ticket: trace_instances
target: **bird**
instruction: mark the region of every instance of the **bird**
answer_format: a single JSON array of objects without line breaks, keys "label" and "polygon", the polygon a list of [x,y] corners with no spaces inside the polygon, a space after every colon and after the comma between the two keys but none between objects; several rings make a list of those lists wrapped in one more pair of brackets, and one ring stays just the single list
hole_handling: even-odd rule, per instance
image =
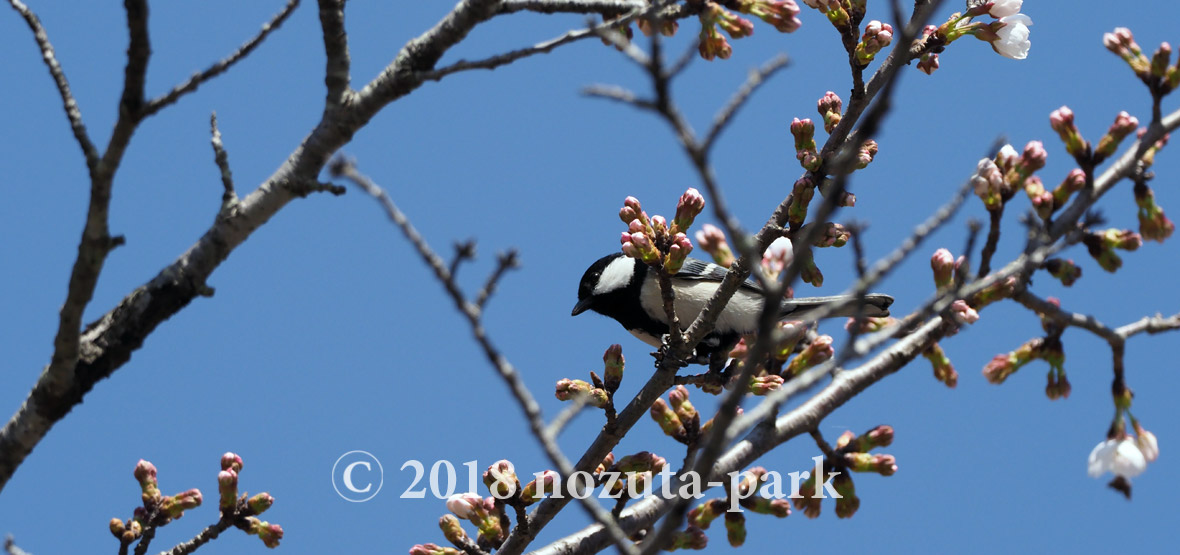
[{"label": "bird", "polygon": [[[657,271],[643,262],[619,252],[600,258],[586,270],[579,283],[578,300],[570,315],[576,316],[589,310],[614,319],[637,338],[654,347],[661,347],[663,338],[670,330],[659,286]],[[705,364],[714,353],[729,353],[744,334],[756,333],[765,292],[757,283],[747,279],[739,287],[717,319],[713,331],[706,335],[695,348],[694,362]],[[671,280],[675,295],[675,311],[682,327],[686,329],[697,316],[720,285],[729,269],[719,265],[689,257]],[[843,304],[826,317],[883,317],[889,315],[889,307],[894,299],[887,294],[864,294],[863,304],[858,304],[852,295],[783,299],[778,316],[780,320],[789,319],[806,321],[820,309],[832,304]]]}]

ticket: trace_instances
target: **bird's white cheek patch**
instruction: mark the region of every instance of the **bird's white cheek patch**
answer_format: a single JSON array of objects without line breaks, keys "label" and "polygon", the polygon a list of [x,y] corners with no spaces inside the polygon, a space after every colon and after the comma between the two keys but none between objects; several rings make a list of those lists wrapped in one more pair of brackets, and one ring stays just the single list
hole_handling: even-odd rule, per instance
[{"label": "bird's white cheek patch", "polygon": [[603,271],[596,285],[593,290],[593,294],[601,294],[606,293],[624,288],[629,284],[634,272],[634,260],[627,257],[619,257],[609,263]]}]

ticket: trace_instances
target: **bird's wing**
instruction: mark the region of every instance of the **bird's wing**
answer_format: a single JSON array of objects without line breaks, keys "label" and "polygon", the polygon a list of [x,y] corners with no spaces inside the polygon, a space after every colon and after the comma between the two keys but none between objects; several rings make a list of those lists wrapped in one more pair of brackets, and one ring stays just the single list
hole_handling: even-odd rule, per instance
[{"label": "bird's wing", "polygon": [[[682,279],[712,281],[719,282],[723,280],[729,269],[714,263],[708,262],[689,257],[685,262],[681,269],[674,277]],[[741,288],[761,293],[762,289],[757,283],[748,278],[741,284]]]}]

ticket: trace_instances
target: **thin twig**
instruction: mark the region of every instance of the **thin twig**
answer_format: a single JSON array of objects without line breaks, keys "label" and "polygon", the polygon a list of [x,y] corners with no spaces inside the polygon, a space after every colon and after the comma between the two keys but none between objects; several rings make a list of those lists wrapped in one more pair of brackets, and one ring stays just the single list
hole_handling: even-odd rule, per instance
[{"label": "thin twig", "polygon": [[36,42],[41,52],[42,59],[49,71],[63,102],[63,107],[76,140],[82,149],[87,167],[94,173],[99,160],[99,153],[89,137],[80,110],[71,90],[63,69],[57,60],[53,46],[48,37],[47,33],[36,14],[19,0],[9,0],[10,5],[22,16],[33,33]]},{"label": "thin twig", "polygon": [[222,519],[217,522],[208,526],[189,541],[177,545],[170,550],[161,552],[160,555],[186,555],[194,552],[203,545],[217,538],[221,533],[229,528],[232,524],[231,519]]},{"label": "thin twig", "polygon": [[300,0],[288,0],[287,4],[267,22],[263,24],[259,32],[252,38],[243,44],[232,54],[213,64],[203,71],[196,73],[186,81],[175,86],[168,92],[147,102],[140,113],[141,117],[146,117],[175,102],[185,94],[195,91],[201,84],[223,73],[250,54],[255,49],[266,39],[268,35],[281,26],[299,4]]},{"label": "thin twig", "polygon": [[222,201],[222,211],[224,212],[228,210],[237,203],[237,197],[234,186],[231,169],[228,162],[228,156],[224,148],[220,132],[218,126],[216,112],[213,112],[210,119],[211,135],[211,142],[215,157],[215,162],[220,172],[220,175],[224,190]]},{"label": "thin twig", "polygon": [[518,253],[516,249],[510,249],[506,252],[498,255],[496,268],[487,280],[477,295],[475,303],[480,310],[484,309],[486,304],[494,292],[501,278],[508,270],[519,268]]},{"label": "thin twig", "polygon": [[747,80],[716,115],[710,128],[701,144],[702,151],[709,152],[722,132],[732,120],[734,116],[745,104],[757,89],[776,73],[788,65],[790,59],[784,54],[780,54],[759,68],[750,71]]},{"label": "thin twig", "polygon": [[[334,176],[348,179],[376,199],[381,204],[389,218],[397,225],[438,279],[470,326],[473,333],[489,361],[508,386],[511,393],[524,413],[532,432],[551,461],[563,476],[570,477],[576,470],[554,441],[545,435],[546,428],[539,406],[515,369],[492,343],[483,326],[479,308],[464,295],[443,262],[383,189],[358,172],[353,164],[339,156],[331,165],[330,170]],[[632,555],[637,552],[626,536],[606,511],[591,497],[578,499],[594,520],[608,529],[616,546],[624,553]]]}]

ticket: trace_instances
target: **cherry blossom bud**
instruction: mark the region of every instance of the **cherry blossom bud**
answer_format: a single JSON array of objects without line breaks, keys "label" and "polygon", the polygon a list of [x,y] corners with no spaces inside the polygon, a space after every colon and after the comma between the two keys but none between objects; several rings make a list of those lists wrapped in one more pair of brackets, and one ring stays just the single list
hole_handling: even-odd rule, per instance
[{"label": "cherry blossom bud", "polygon": [[446,503],[446,507],[459,518],[470,520],[474,523],[485,516],[484,503],[482,496],[474,493],[466,493],[462,494],[456,494],[449,497]]},{"label": "cherry blossom bud", "polygon": [[417,544],[410,548],[409,555],[464,555],[463,551],[450,547],[444,547],[431,543],[426,544]]},{"label": "cherry blossom bud", "polygon": [[969,305],[964,300],[960,299],[953,302],[951,306],[951,313],[957,322],[961,324],[972,324],[978,321],[980,317],[977,311]]},{"label": "cherry blossom bud", "polygon": [[933,272],[935,285],[940,290],[950,286],[952,282],[955,259],[948,249],[944,248],[940,248],[934,254],[931,259],[931,265]]},{"label": "cherry blossom bud", "polygon": [[829,90],[817,103],[817,109],[824,122],[824,128],[827,133],[831,133],[839,123],[842,117],[842,99],[835,93]]},{"label": "cherry blossom bud", "polygon": [[814,258],[809,248],[802,255],[800,261],[801,267],[800,274],[800,278],[803,282],[808,283],[816,287],[821,287],[823,283],[823,275],[814,262]]},{"label": "cherry blossom bud", "polygon": [[782,374],[784,378],[789,378],[798,375],[809,368],[816,366],[830,359],[834,354],[834,349],[832,345],[833,339],[830,335],[825,334],[818,337],[814,340],[797,355],[789,364]]},{"label": "cherry blossom bud", "polygon": [[1027,143],[1021,157],[1020,164],[1023,175],[1027,176],[1043,168],[1046,163],[1048,154],[1044,147],[1042,142],[1033,140]]},{"label": "cherry blossom bud", "polygon": [[768,375],[752,377],[748,389],[750,393],[756,396],[763,396],[780,388],[784,382],[783,377],[773,374]]},{"label": "cherry blossom bud", "polygon": [[1074,122],[1074,114],[1067,106],[1063,106],[1050,114],[1050,120],[1051,128],[1057,133],[1064,144],[1068,153],[1075,157],[1084,156],[1087,144],[1082,138],[1079,131]]},{"label": "cherry blossom bud", "polygon": [[678,273],[686,260],[693,247],[691,242],[684,233],[676,233],[669,248],[669,252],[664,266],[667,273],[671,275]]},{"label": "cherry blossom bud", "polygon": [[120,540],[125,543],[129,543],[142,536],[143,530],[143,524],[138,520],[132,520],[127,523],[127,526]]},{"label": "cherry blossom bud", "polygon": [[878,447],[885,447],[890,446],[894,438],[894,430],[892,426],[886,425],[879,425],[865,432],[851,441],[852,451],[862,452],[866,452]]},{"label": "cherry blossom bud", "polygon": [[117,518],[112,518],[109,524],[109,529],[114,537],[119,538],[123,535],[126,530],[125,525],[123,521]]},{"label": "cherry blossom bud", "polygon": [[790,126],[790,131],[795,140],[796,157],[804,168],[810,171],[814,171],[818,169],[822,161],[818,155],[816,143],[814,139],[814,124],[811,119],[807,118],[803,119],[794,118]]},{"label": "cherry blossom bud", "polygon": [[610,395],[603,389],[594,387],[587,382],[580,380],[562,379],[557,382],[555,394],[557,399],[563,401],[567,401],[583,395],[586,395],[586,403],[591,406],[602,408],[606,406],[610,403]]},{"label": "cherry blossom bud", "polygon": [[472,541],[463,529],[460,520],[453,515],[443,515],[439,520],[439,526],[447,540],[457,545],[461,545]]},{"label": "cherry blossom bud", "polygon": [[754,31],[753,23],[730,12],[714,2],[706,2],[704,8],[699,16],[703,24],[711,25],[715,24],[735,39],[746,37],[752,35]]},{"label": "cherry blossom bud", "polygon": [[615,461],[615,457],[613,452],[609,452],[604,458],[603,462],[599,464],[596,468],[594,472],[596,474],[600,474],[613,466]]},{"label": "cherry blossom bud", "polygon": [[247,533],[251,535],[258,535],[266,547],[273,548],[278,546],[283,536],[283,529],[277,524],[271,524],[260,520],[254,517],[247,517]]},{"label": "cherry blossom bud", "polygon": [[160,496],[157,479],[157,469],[151,462],[141,459],[137,464],[133,473],[135,478],[140,484],[144,500],[155,498]]},{"label": "cherry blossom bud", "polygon": [[1141,182],[1135,185],[1134,190],[1135,198],[1138,209],[1139,228],[1142,239],[1162,242],[1173,234],[1175,227],[1174,223],[1165,215],[1164,210],[1155,203],[1154,192],[1145,183]]},{"label": "cherry blossom bud", "polygon": [[[676,20],[665,19],[661,19],[659,33],[666,37],[674,36],[678,30],[679,24]],[[653,36],[654,32],[653,27],[654,21],[644,18],[642,18],[636,21],[638,27],[643,34],[648,37]]]},{"label": "cherry blossom bud", "polygon": [[1151,60],[1150,71],[1152,76],[1159,78],[1165,77],[1170,62],[1171,48],[1169,43],[1163,42],[1154,54]]},{"label": "cherry blossom bud", "polygon": [[873,160],[878,151],[878,143],[871,139],[862,144],[858,152],[856,166],[857,169],[865,169]]},{"label": "cherry blossom bud", "polygon": [[200,491],[194,488],[175,495],[162,498],[159,506],[161,511],[166,514],[172,519],[177,519],[183,516],[183,511],[199,507],[202,502],[202,495]]},{"label": "cherry blossom bud", "polygon": [[1064,286],[1068,287],[1073,285],[1082,275],[1082,269],[1075,264],[1073,260],[1064,260],[1055,258],[1046,261],[1044,268],[1054,277],[1061,281]]},{"label": "cherry blossom bud", "polygon": [[770,499],[760,496],[756,496],[751,498],[743,500],[742,506],[758,514],[765,514],[772,515],[778,518],[784,518],[790,515],[790,499]]},{"label": "cherry blossom bud", "polygon": [[247,502],[247,506],[252,513],[256,515],[264,512],[274,505],[274,498],[268,493],[263,492],[255,495],[249,498]]},{"label": "cherry blossom bud", "polygon": [[223,511],[231,511],[236,504],[238,495],[237,484],[238,486],[238,476],[236,472],[231,469],[228,469],[218,472],[219,500],[219,508]]},{"label": "cherry blossom bud", "polygon": [[794,0],[739,0],[739,11],[758,17],[767,23],[773,25],[779,32],[788,33],[793,32],[801,27],[801,21],[796,17],[801,11]]},{"label": "cherry blossom bud", "polygon": [[645,472],[658,473],[668,464],[664,458],[647,451],[642,451],[631,455],[627,455],[620,459],[615,466],[616,470],[626,473],[643,473]]},{"label": "cherry blossom bud", "polygon": [[852,472],[875,473],[885,476],[890,476],[897,472],[897,468],[896,461],[894,456],[885,454],[871,454],[863,452],[854,452],[845,454],[845,463]]},{"label": "cherry blossom bud", "polygon": [[990,383],[999,384],[1021,367],[1031,361],[1042,356],[1045,345],[1044,338],[1033,338],[1010,353],[997,355],[985,367],[983,371],[984,376]]},{"label": "cherry blossom bud", "polygon": [[1071,391],[1071,386],[1063,370],[1059,366],[1051,368],[1047,375],[1046,396],[1051,400],[1063,399],[1068,397]]},{"label": "cherry blossom bud", "polygon": [[855,487],[850,474],[841,472],[832,479],[832,484],[833,488],[839,496],[836,500],[836,506],[835,511],[838,518],[851,518],[859,508],[860,502],[855,492]]},{"label": "cherry blossom bud", "polygon": [[935,343],[922,354],[931,364],[933,368],[933,373],[935,378],[949,387],[954,388],[957,384],[958,375],[951,362],[944,351],[938,343]]},{"label": "cherry blossom bud", "polygon": [[660,215],[654,215],[649,220],[651,228],[655,231],[655,234],[649,234],[649,238],[657,237],[662,233],[668,231],[667,223],[664,217]]},{"label": "cherry blossom bud", "polygon": [[674,410],[672,410],[662,398],[657,398],[651,407],[650,412],[651,417],[659,426],[665,434],[678,440],[687,438],[687,432],[682,422]]},{"label": "cherry blossom bud", "polygon": [[541,474],[539,478],[531,481],[523,487],[520,498],[526,505],[541,501],[545,496],[554,492],[559,476],[557,472],[553,470],[547,470]]},{"label": "cherry blossom bud", "polygon": [[670,231],[673,235],[677,233],[686,232],[691,226],[695,218],[703,211],[705,204],[705,199],[697,189],[693,188],[689,188],[680,198],[677,207],[672,226]]},{"label": "cherry blossom bud", "polygon": [[697,506],[688,513],[687,521],[689,525],[703,530],[709,528],[712,522],[726,512],[727,508],[725,500],[719,498],[707,501]]},{"label": "cherry blossom bud", "polygon": [[829,222],[820,225],[823,232],[811,245],[819,248],[840,247],[844,246],[851,237],[851,233],[848,228],[841,224]]},{"label": "cherry blossom bud", "polygon": [[715,58],[728,59],[732,54],[732,48],[727,41],[716,29],[712,24],[706,24],[702,21],[702,26],[699,37],[698,51],[701,57],[712,62]]},{"label": "cherry blossom bud", "polygon": [[495,499],[505,500],[514,498],[520,489],[520,484],[511,461],[501,460],[489,466],[488,470],[483,473],[482,477],[484,485],[489,488],[491,494]]},{"label": "cherry blossom bud", "polygon": [[1024,189],[1032,204],[1035,212],[1043,219],[1049,219],[1054,211],[1056,204],[1053,194],[1046,190],[1040,178],[1036,176],[1030,176],[1024,182]]},{"label": "cherry blossom bud", "polygon": [[222,470],[228,470],[232,469],[235,473],[240,473],[243,466],[243,459],[238,455],[232,452],[228,452],[222,455],[220,463]]},{"label": "cherry blossom bud", "polygon": [[1069,172],[1061,184],[1054,190],[1052,194],[1054,198],[1054,208],[1058,209],[1062,207],[1067,203],[1070,196],[1084,187],[1086,182],[1086,175],[1081,169],[1075,168]]},{"label": "cherry blossom bud", "polygon": [[677,531],[673,533],[665,550],[672,551],[679,549],[696,550],[701,550],[706,548],[709,540],[701,529],[694,527],[690,527],[682,531]]},{"label": "cherry blossom bud", "polygon": [[804,177],[794,182],[790,205],[788,207],[788,222],[792,225],[802,225],[806,218],[809,204],[814,195],[815,187],[811,179]]},{"label": "cherry blossom bud", "polygon": [[605,351],[603,356],[604,364],[604,382],[605,388],[608,392],[613,393],[617,390],[621,382],[623,376],[625,365],[625,361],[620,344],[613,344]]},{"label": "cherry blossom bud", "polygon": [[939,54],[935,53],[928,53],[922,55],[916,67],[925,74],[930,75],[939,68]]},{"label": "cherry blossom bud", "polygon": [[1117,116],[1105,135],[1100,139],[1094,153],[1102,158],[1104,158],[1114,155],[1120,143],[1129,135],[1137,130],[1139,123],[1137,119],[1126,112],[1122,110]]},{"label": "cherry blossom bud", "polygon": [[974,308],[978,310],[996,301],[1010,297],[1015,292],[1018,282],[1015,277],[1009,277],[987,287],[976,295],[974,304]]},{"label": "cherry blossom bud", "polygon": [[990,159],[985,158],[979,161],[976,172],[971,179],[975,193],[981,199],[988,210],[996,210],[1003,206],[1003,197],[1006,187],[1000,168]]},{"label": "cherry blossom bud", "polygon": [[745,524],[745,515],[741,512],[733,511],[725,513],[725,526],[727,534],[727,540],[731,547],[739,547],[743,545],[747,535]]},{"label": "cherry blossom bud", "polygon": [[710,224],[704,224],[701,230],[696,232],[695,237],[697,243],[701,249],[710,254],[714,262],[719,265],[727,268],[731,266],[735,259],[723,232],[718,228]]},{"label": "cherry blossom bud", "polygon": [[682,385],[678,385],[669,392],[669,402],[680,420],[685,423],[699,419],[699,414],[695,408],[689,400],[689,390]]},{"label": "cherry blossom bud", "polygon": [[858,63],[862,66],[866,66],[874,59],[875,55],[890,44],[893,36],[893,29],[890,24],[872,20],[866,26],[860,41],[855,48],[854,54]]},{"label": "cherry blossom bud", "polygon": [[805,337],[808,328],[802,321],[783,321],[778,323],[778,328],[772,336],[772,340],[774,341],[772,354],[776,360],[782,361],[786,361],[793,352],[796,345]]}]

